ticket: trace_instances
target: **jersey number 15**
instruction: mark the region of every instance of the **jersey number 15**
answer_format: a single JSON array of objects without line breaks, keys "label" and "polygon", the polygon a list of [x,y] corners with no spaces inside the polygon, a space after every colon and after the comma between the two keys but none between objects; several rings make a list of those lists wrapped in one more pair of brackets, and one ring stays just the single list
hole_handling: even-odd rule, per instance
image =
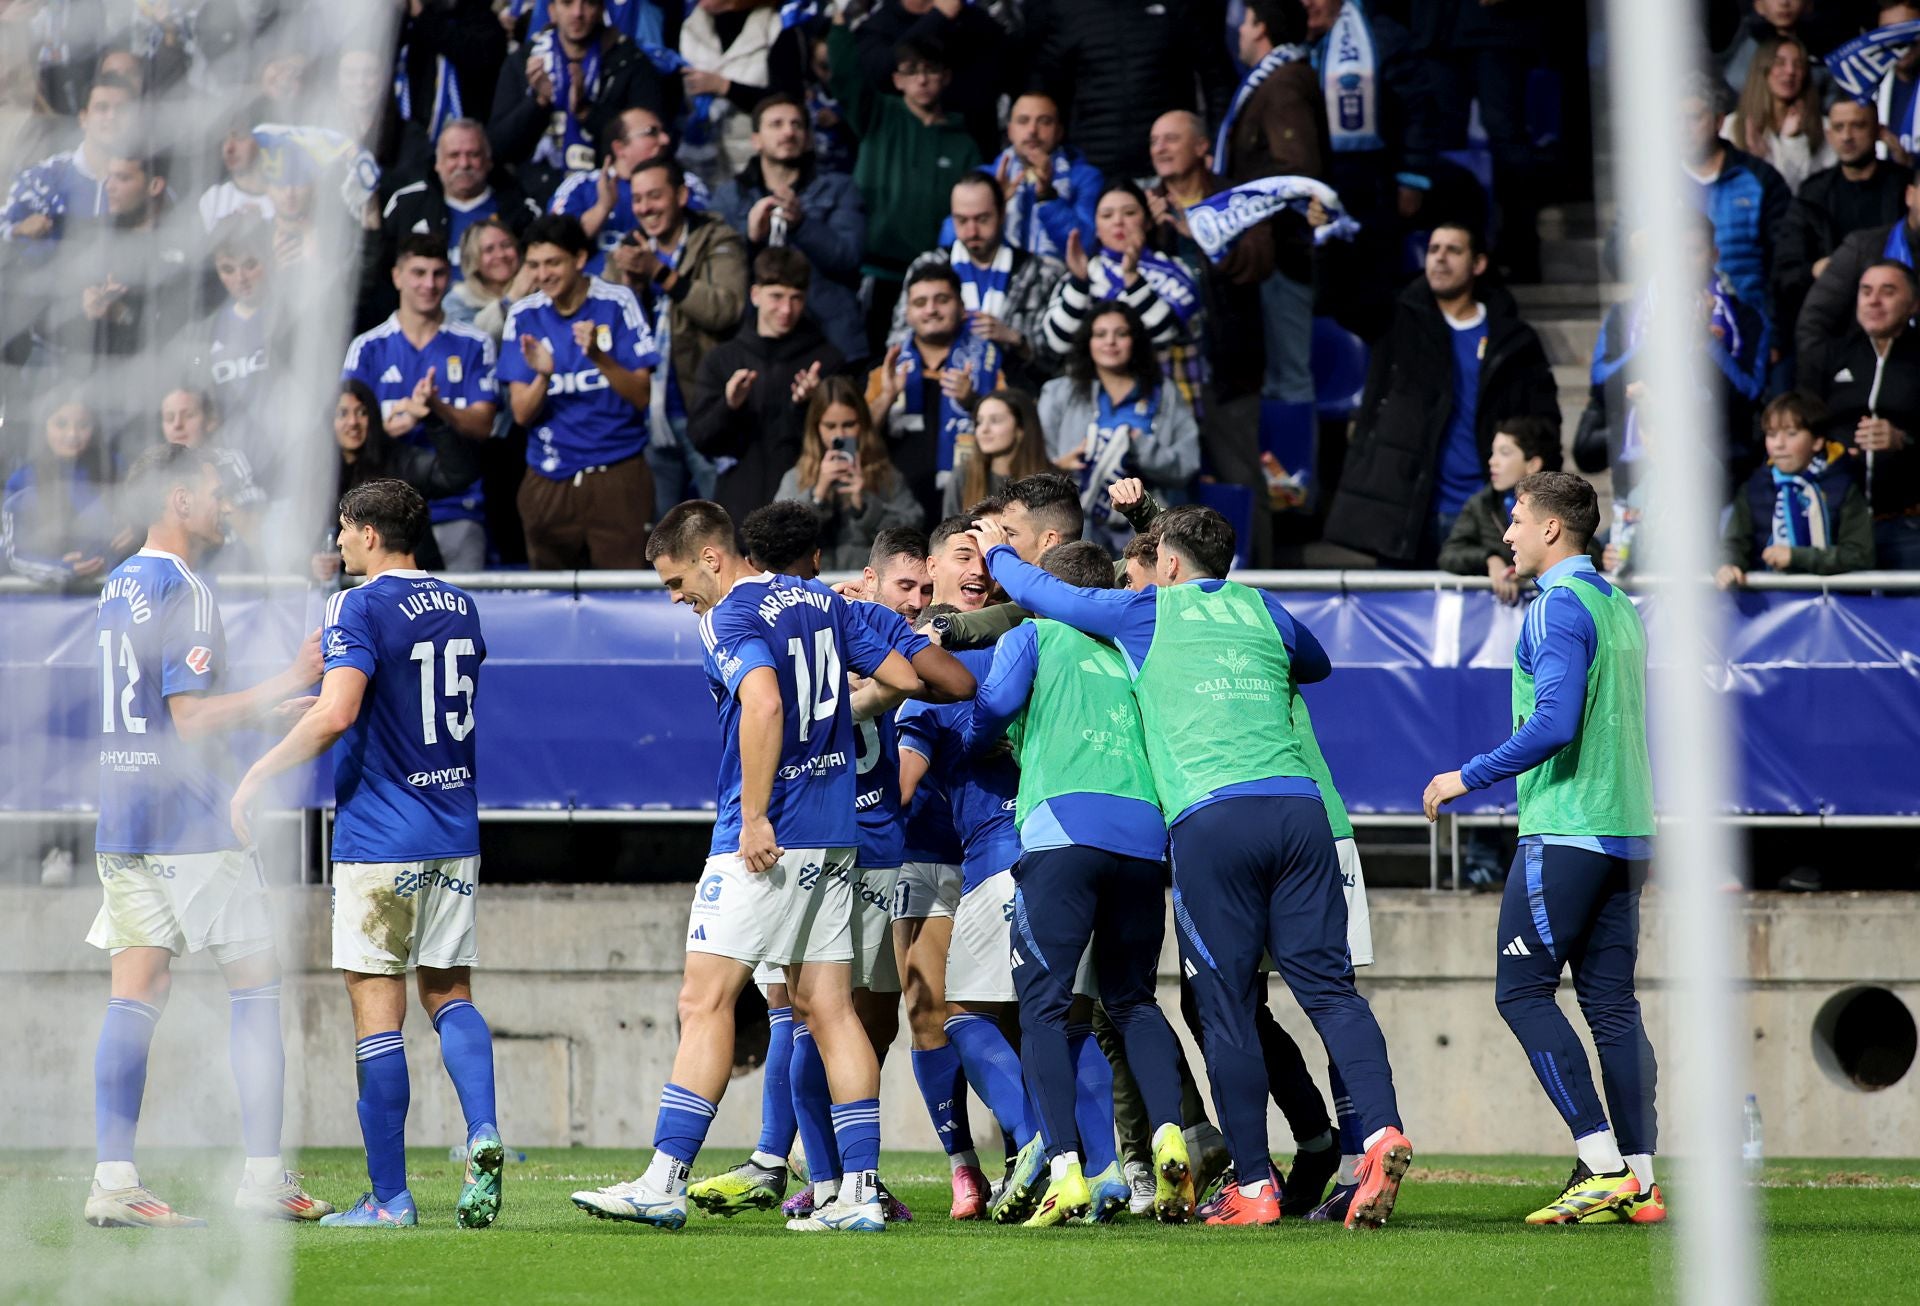
[{"label": "jersey number 15", "polygon": [[[464,741],[471,733],[475,724],[472,708],[475,689],[473,677],[460,671],[459,659],[463,656],[472,657],[476,651],[472,639],[458,638],[446,641],[443,658],[437,658],[433,641],[420,641],[411,647],[410,658],[419,663],[421,725],[424,745],[435,745],[438,741],[438,717],[443,716],[447,730],[454,741]],[[460,697],[464,704],[464,713],[437,711],[442,691],[448,697]],[[436,690],[435,679],[436,661],[444,663],[444,685],[441,691]]]}]

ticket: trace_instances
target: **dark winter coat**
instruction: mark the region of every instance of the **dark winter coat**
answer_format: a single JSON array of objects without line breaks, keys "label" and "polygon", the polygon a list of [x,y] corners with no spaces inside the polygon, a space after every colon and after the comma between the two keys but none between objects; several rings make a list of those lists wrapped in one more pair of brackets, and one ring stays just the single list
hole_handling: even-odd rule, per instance
[{"label": "dark winter coat", "polygon": [[[842,368],[842,357],[811,320],[803,318],[788,335],[775,339],[762,338],[751,318],[734,337],[711,350],[702,362],[689,393],[689,436],[700,453],[711,459],[734,459],[734,464],[718,476],[714,498],[737,520],[775,499],[782,477],[798,460],[802,442],[805,405],[792,403],[791,390],[794,375],[818,361],[825,376]],[[737,411],[726,404],[726,380],[742,368],[758,372],[745,403]]]}]

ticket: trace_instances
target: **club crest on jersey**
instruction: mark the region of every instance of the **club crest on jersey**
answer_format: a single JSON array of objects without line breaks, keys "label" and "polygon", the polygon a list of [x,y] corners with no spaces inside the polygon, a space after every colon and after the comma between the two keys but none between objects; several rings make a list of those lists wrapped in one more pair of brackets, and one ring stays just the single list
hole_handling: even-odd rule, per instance
[{"label": "club crest on jersey", "polygon": [[210,668],[213,654],[210,648],[203,646],[194,646],[187,654],[184,659],[186,665],[197,675],[205,675]]},{"label": "club crest on jersey", "polygon": [[463,381],[464,373],[463,361],[457,354],[447,357],[446,364],[446,373],[449,383],[459,384]]}]

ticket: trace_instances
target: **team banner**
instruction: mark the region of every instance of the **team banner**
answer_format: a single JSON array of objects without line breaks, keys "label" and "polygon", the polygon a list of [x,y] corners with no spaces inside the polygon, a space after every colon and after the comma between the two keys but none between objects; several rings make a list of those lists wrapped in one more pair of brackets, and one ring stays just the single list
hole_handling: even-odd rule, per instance
[{"label": "team banner", "polygon": [[[484,808],[711,811],[721,746],[702,667],[697,622],[661,592],[476,592],[489,652],[477,698],[478,790]],[[1732,594],[1725,642],[1700,669],[1728,698],[1737,754],[1736,811],[1773,814],[1920,814],[1907,742],[1920,736],[1920,664],[1906,651],[1920,647],[1920,599],[1769,591]],[[1320,743],[1348,805],[1358,813],[1414,813],[1428,778],[1504,741],[1511,727],[1510,666],[1523,609],[1501,606],[1487,592],[1287,592],[1282,599],[1332,654],[1336,674],[1305,690]],[[91,598],[10,595],[0,603],[0,811],[91,810],[97,801],[102,680]],[[321,595],[294,593],[226,598],[221,604],[233,667],[229,688],[257,682],[279,671],[319,618]],[[329,806],[331,773],[323,766],[289,776],[267,805]],[[1459,800],[1462,811],[1513,812],[1511,783]],[[248,764],[273,743],[267,735],[233,736],[236,766]],[[1652,655],[1664,657],[1659,603],[1642,600]]]},{"label": "team banner", "polygon": [[1359,232],[1359,223],[1347,215],[1334,189],[1312,178],[1297,176],[1274,176],[1243,183],[1208,196],[1187,209],[1190,232],[1212,263],[1220,263],[1243,234],[1279,213],[1290,210],[1304,215],[1316,199],[1332,218],[1314,231],[1316,245],[1332,239],[1351,240]]},{"label": "team banner", "polygon": [[1825,56],[1825,62],[1838,89],[1860,103],[1870,103],[1888,72],[1904,57],[1915,42],[1920,40],[1920,19],[1881,27],[1852,39]]}]

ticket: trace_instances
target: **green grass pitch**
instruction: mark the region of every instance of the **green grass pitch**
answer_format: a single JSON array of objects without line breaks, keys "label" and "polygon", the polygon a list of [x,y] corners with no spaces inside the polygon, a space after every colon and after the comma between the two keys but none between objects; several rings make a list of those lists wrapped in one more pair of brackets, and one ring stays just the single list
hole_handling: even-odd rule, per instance
[{"label": "green grass pitch", "polygon": [[[408,1170],[423,1222],[413,1231],[253,1230],[233,1225],[225,1159],[213,1184],[205,1160],[157,1151],[142,1157],[143,1177],[182,1208],[210,1217],[211,1230],[168,1234],[88,1229],[79,1218],[91,1167],[80,1153],[0,1156],[0,1300],[262,1301],[257,1286],[223,1294],[214,1289],[241,1257],[256,1256],[271,1283],[282,1247],[292,1263],[292,1300],[302,1303],[675,1302],[909,1302],[916,1306],[979,1302],[1596,1302],[1617,1306],[1672,1299],[1676,1249],[1673,1226],[1527,1229],[1521,1217],[1558,1191],[1569,1161],[1523,1157],[1420,1157],[1388,1229],[1365,1235],[1289,1219],[1276,1229],[1165,1228],[1137,1220],[1106,1228],[1027,1230],[948,1222],[945,1162],[935,1154],[888,1154],[885,1170],[917,1218],[882,1235],[789,1235],[775,1216],[755,1214],[725,1221],[694,1214],[680,1234],[591,1219],[571,1206],[567,1193],[639,1173],[646,1152],[542,1150],[507,1168],[504,1214],[490,1231],[460,1231],[451,1219],[460,1171],[440,1152],[413,1150]],[[1764,1269],[1775,1301],[1920,1301],[1920,1162],[1811,1161],[1770,1165],[1759,1198],[1764,1220]],[[365,1186],[359,1153],[331,1148],[301,1154],[309,1191],[343,1205]],[[1677,1222],[1704,1195],[1687,1190],[1683,1168],[1668,1196]],[[190,1161],[202,1182],[178,1177]]]}]

